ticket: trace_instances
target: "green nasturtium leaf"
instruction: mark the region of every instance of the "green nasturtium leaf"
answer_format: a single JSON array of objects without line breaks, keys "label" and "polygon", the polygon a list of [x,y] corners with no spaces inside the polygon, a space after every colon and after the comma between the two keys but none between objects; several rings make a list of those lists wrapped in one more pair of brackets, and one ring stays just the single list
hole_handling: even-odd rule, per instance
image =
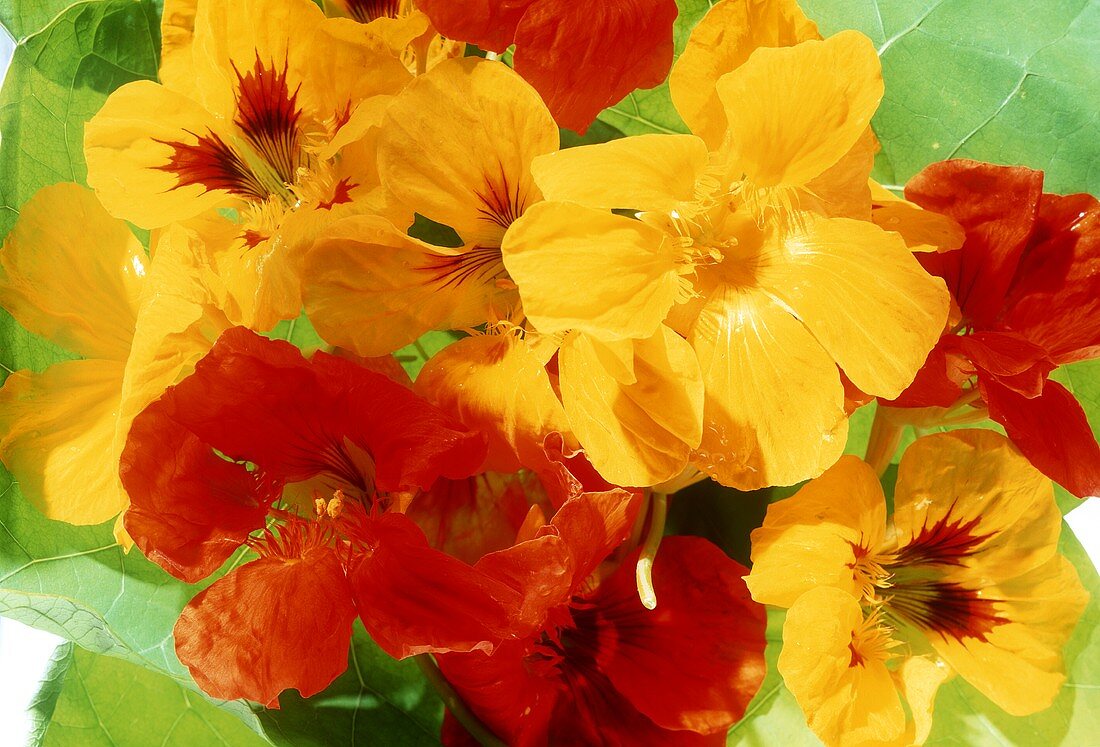
[{"label": "green nasturtium leaf", "polygon": [[348,670],[323,692],[305,700],[292,690],[281,697],[279,710],[265,710],[258,714],[266,732],[276,744],[288,747],[325,747],[336,744],[383,744],[398,747],[414,747],[438,745],[444,707],[412,659],[396,662],[375,646],[357,621],[350,654]]},{"label": "green nasturtium leaf", "polygon": [[3,145],[0,161],[0,235],[6,235],[17,217],[20,206],[43,186],[64,181],[85,182],[86,170],[82,153],[84,125],[99,109],[112,89],[137,79],[156,79],[159,50],[159,20],[156,4],[148,0],[107,0],[78,2],[57,15],[47,26],[18,43],[0,97],[0,135]]},{"label": "green nasturtium leaf", "polygon": [[126,747],[142,745],[161,745],[165,747],[191,747],[195,745],[226,745],[232,747],[260,747],[268,743],[263,737],[251,731],[238,719],[218,708],[202,696],[182,686],[171,678],[119,659],[95,654],[78,648],[73,655],[48,728],[41,744],[45,747]]},{"label": "green nasturtium leaf", "polygon": [[[1100,172],[1093,166],[1100,158],[1100,123],[1095,104],[1100,97],[1100,5],[1092,0],[1046,0],[1040,5],[1009,0],[802,0],[804,10],[826,36],[851,27],[868,35],[880,52],[886,93],[872,125],[882,144],[873,175],[884,184],[899,186],[929,163],[959,157],[1044,169],[1047,189],[1053,192],[1100,192]],[[601,114],[600,119],[627,134],[686,132],[669,99],[667,83],[653,89],[636,92]],[[709,0],[679,0],[680,15],[675,26],[676,51],[680,53],[691,29],[714,3]]]},{"label": "green nasturtium leaf", "polygon": [[73,663],[75,647],[72,642],[67,641],[56,647],[47,665],[38,689],[27,710],[30,721],[30,727],[26,742],[26,747],[40,747],[49,726],[59,698],[65,685],[66,676]]}]

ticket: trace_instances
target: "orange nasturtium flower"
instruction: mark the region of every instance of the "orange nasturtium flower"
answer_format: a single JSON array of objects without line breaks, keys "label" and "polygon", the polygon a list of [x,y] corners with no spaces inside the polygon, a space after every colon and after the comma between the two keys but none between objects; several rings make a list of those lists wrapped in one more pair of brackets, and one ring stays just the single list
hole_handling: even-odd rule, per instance
[{"label": "orange nasturtium flower", "polygon": [[[203,230],[239,309],[234,320],[261,329],[300,310],[297,264],[316,232],[335,217],[352,212],[385,212],[391,209],[379,184],[374,164],[373,126],[378,124],[391,95],[401,89],[411,77],[379,34],[349,19],[327,19],[310,0],[204,0],[197,5],[192,39],[179,28],[165,61],[165,84],[140,80],[117,89],[85,129],[85,147],[90,183],[109,212],[150,230],[204,215]],[[172,17],[186,24],[185,7]]]},{"label": "orange nasturtium flower", "polygon": [[[872,224],[868,178],[874,141],[867,126],[883,91],[878,57],[868,38],[845,31],[823,42],[790,1],[755,5],[731,1],[718,4],[697,27],[671,79],[674,100],[697,135],[645,135],[562,151],[535,160],[532,172],[547,202],[532,207],[510,230],[503,245],[505,267],[517,285],[527,318],[538,332],[567,335],[564,346],[585,345],[583,377],[570,408],[567,380],[568,355],[560,355],[563,395],[580,442],[589,447],[573,413],[588,409],[592,435],[607,431],[608,416],[631,445],[614,451],[615,468],[605,476],[622,484],[645,484],[655,460],[667,460],[670,440],[660,421],[671,408],[661,401],[592,391],[603,378],[631,381],[625,350],[634,345],[635,371],[649,367],[686,342],[697,358],[705,393],[701,441],[679,457],[724,484],[744,489],[797,482],[820,473],[840,457],[848,430],[841,373],[863,392],[900,392],[912,380],[944,324],[949,300],[943,284],[920,269],[901,238]],[[704,53],[733,69],[702,66]],[[662,343],[639,357],[639,346],[651,346],[655,332]],[[612,208],[639,211],[636,219],[611,213]],[[589,454],[597,468],[608,469],[597,454]]]},{"label": "orange nasturtium flower", "polygon": [[397,225],[379,216],[354,216],[333,224],[316,243],[303,266],[303,289],[307,312],[323,339],[367,357],[390,353],[433,329],[457,329],[510,318],[519,300],[501,262],[501,242],[511,223],[542,196],[531,178],[530,165],[535,157],[558,149],[558,128],[536,92],[503,63],[472,58],[448,60],[413,81],[391,104],[383,121],[378,144],[378,170],[383,186],[411,211],[454,229],[463,242],[457,249],[434,246],[406,235],[406,224]]},{"label": "orange nasturtium flower", "polygon": [[[747,579],[754,600],[788,608],[778,667],[816,734],[828,745],[921,743],[928,734],[936,688],[955,672],[1010,714],[1026,715],[1049,707],[1064,681],[1062,649],[1089,599],[1071,563],[1056,551],[1061,522],[1051,483],[1002,436],[989,430],[965,430],[923,437],[906,450],[899,467],[891,526],[887,526],[885,498],[873,468],[849,455],[790,498],[770,505],[764,525],[753,532],[753,569]],[[914,719],[907,724],[898,689],[909,704]]]},{"label": "orange nasturtium flower", "polygon": [[119,481],[119,459],[132,419],[201,357],[228,322],[218,309],[218,297],[224,293],[194,247],[199,239],[179,226],[164,231],[152,262],[125,223],[108,215],[91,192],[73,183],[45,187],[26,203],[0,254],[0,302],[24,327],[82,358],[56,363],[40,373],[19,370],[8,377],[0,393],[0,458],[18,480],[24,496],[48,517],[76,524],[96,524],[115,517],[129,503]]}]

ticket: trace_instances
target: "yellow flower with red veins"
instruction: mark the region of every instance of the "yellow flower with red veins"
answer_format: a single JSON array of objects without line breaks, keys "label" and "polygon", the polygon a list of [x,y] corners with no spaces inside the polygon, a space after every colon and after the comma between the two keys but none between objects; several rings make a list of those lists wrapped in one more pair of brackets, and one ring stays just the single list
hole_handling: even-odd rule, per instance
[{"label": "yellow flower with red veins", "polygon": [[[1007,712],[1019,717],[1049,707],[1065,679],[1062,650],[1089,599],[1071,563],[1056,551],[1061,523],[1051,484],[1003,436],[988,430],[966,430],[924,437],[908,447],[899,467],[892,521],[887,525],[885,500],[874,470],[849,455],[790,498],[770,505],[763,526],[752,533],[752,571],[746,580],[756,601],[788,608],[778,668],[818,736],[828,745],[921,743],[927,735],[937,687],[955,672]],[[913,719],[907,723],[901,697],[907,701]]]},{"label": "yellow flower with red veins", "polygon": [[172,24],[173,40],[163,59],[164,85],[142,80],[117,89],[85,129],[85,149],[89,183],[110,213],[150,229],[202,216],[222,274],[240,309],[235,320],[262,329],[300,312],[298,262],[319,229],[339,215],[351,212],[393,212],[374,167],[373,127],[380,123],[387,102],[411,77],[380,35],[349,19],[327,19],[310,0],[201,0],[195,7],[192,38],[187,36],[188,3],[180,3],[165,19]]},{"label": "yellow flower with red veins", "polygon": [[[661,380],[697,365],[704,397],[700,439],[683,425],[661,422],[674,408],[664,399],[671,388],[636,396],[624,387],[590,394],[568,411],[582,445],[589,446],[578,422],[588,417],[594,439],[611,417],[636,447],[615,449],[611,466],[592,453],[593,464],[622,484],[653,484],[656,462],[667,472],[688,462],[722,483],[742,489],[791,484],[821,473],[841,455],[848,430],[841,371],[863,392],[901,392],[912,380],[943,327],[949,304],[946,288],[917,265],[900,236],[872,224],[868,179],[874,146],[868,125],[884,91],[878,59],[871,41],[856,32],[843,32],[822,42],[793,2],[752,3],[730,0],[716,5],[696,29],[671,78],[673,98],[696,135],[647,135],[566,150],[536,159],[532,171],[547,202],[532,207],[510,230],[503,245],[504,264],[517,285],[526,316],[539,332],[584,336],[586,377],[595,382],[634,352],[635,368],[663,367]],[[619,380],[628,386],[634,373],[622,366]],[[562,353],[562,389],[566,397],[566,355]],[[689,373],[685,393],[690,399],[695,381]],[[635,219],[609,210],[637,211]],[[691,366],[680,355],[698,358]]]},{"label": "yellow flower with red veins", "polygon": [[76,524],[98,524],[115,516],[129,504],[118,477],[120,455],[133,418],[206,353],[215,338],[230,325],[217,306],[224,293],[210,267],[203,264],[200,239],[178,226],[164,232],[152,262],[125,223],[108,215],[91,192],[74,184],[58,184],[40,190],[25,205],[0,254],[0,303],[23,327],[82,357],[48,366],[43,372],[17,371],[8,377],[0,391],[0,458],[20,483],[21,493],[49,518]]},{"label": "yellow flower with red veins", "polygon": [[366,356],[383,355],[404,346],[432,329],[459,329],[511,318],[519,301],[501,258],[501,242],[512,223],[542,197],[529,172],[533,158],[558,149],[557,127],[535,90],[502,63],[472,57],[446,61],[413,81],[391,104],[382,123],[378,146],[378,169],[383,186],[408,209],[455,230],[463,243],[455,248],[435,246],[406,235],[405,227],[376,216],[354,216],[332,225],[315,245],[304,264],[303,287],[307,312],[323,339]]}]

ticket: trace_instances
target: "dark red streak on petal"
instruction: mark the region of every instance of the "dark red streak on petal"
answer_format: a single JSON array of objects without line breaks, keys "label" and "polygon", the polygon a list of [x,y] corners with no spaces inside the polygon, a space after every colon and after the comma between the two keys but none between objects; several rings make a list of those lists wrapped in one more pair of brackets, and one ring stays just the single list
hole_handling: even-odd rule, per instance
[{"label": "dark red streak on petal", "polygon": [[365,23],[381,18],[397,18],[400,8],[400,0],[346,0],[347,11],[351,17],[360,22]]},{"label": "dark red streak on petal", "polygon": [[926,525],[922,526],[919,533],[906,545],[899,549],[892,564],[911,566],[920,564],[961,566],[964,558],[971,554],[983,543],[992,536],[992,533],[978,534],[974,531],[980,523],[980,518],[976,517],[966,522],[959,520],[951,522],[949,510],[948,514],[931,526]]},{"label": "dark red streak on petal", "polygon": [[331,198],[318,204],[319,209],[331,210],[334,206],[351,202],[350,191],[358,185],[351,182],[348,178],[343,178],[334,187],[333,194]]},{"label": "dark red streak on petal", "polygon": [[235,151],[216,134],[211,132],[201,136],[189,131],[198,141],[192,144],[175,141],[156,141],[173,148],[174,152],[167,164],[155,168],[177,175],[176,188],[200,184],[207,191],[223,190],[247,199],[264,200],[268,193],[248,166]]},{"label": "dark red streak on petal", "polygon": [[234,122],[245,134],[250,142],[286,183],[293,183],[299,162],[299,122],[301,111],[297,104],[298,88],[291,94],[287,82],[287,64],[285,60],[281,74],[272,66],[265,66],[258,56],[252,70],[243,74],[233,65],[238,81],[238,108]]},{"label": "dark red streak on petal", "polygon": [[511,184],[507,173],[501,164],[499,178],[495,180],[487,176],[484,181],[484,189],[476,193],[483,205],[477,211],[482,219],[506,229],[523,214],[527,203],[527,196],[522,194],[518,185]]},{"label": "dark red streak on petal", "polygon": [[997,614],[995,610],[997,600],[979,597],[979,591],[954,582],[934,580],[915,580],[897,583],[887,601],[888,610],[926,632],[938,634],[944,639],[953,638],[960,641],[966,638],[974,638],[985,642],[990,632],[999,625],[1007,623],[1007,619]]},{"label": "dark red streak on petal", "polygon": [[432,274],[431,282],[440,283],[442,288],[457,287],[467,282],[485,283],[506,274],[500,249],[495,247],[485,247],[475,246],[470,250],[461,254],[450,256],[438,255],[428,264],[418,269]]}]

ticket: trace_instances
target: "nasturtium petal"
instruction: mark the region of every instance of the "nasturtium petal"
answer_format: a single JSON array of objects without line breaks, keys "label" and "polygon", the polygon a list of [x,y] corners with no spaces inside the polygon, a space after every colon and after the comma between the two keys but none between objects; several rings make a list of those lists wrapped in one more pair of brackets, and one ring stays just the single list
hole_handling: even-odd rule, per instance
[{"label": "nasturtium petal", "polygon": [[536,91],[502,63],[473,57],[446,61],[413,81],[393,102],[384,121],[378,156],[380,174],[385,185],[397,198],[425,217],[453,228],[466,243],[498,246],[507,226],[542,197],[530,176],[530,164],[535,157],[558,149],[558,130]]},{"label": "nasturtium petal", "polygon": [[678,475],[686,464],[691,449],[698,445],[700,437],[703,394],[698,365],[693,351],[681,337],[662,325],[652,338],[629,342],[633,349],[633,381],[623,382],[605,367],[600,350],[604,345],[597,339],[581,333],[572,333],[564,342],[559,352],[559,366],[562,400],[573,431],[593,466],[611,483],[636,486],[658,484]]},{"label": "nasturtium petal", "polygon": [[123,372],[122,362],[106,360],[76,360],[56,363],[41,373],[22,371],[9,375],[0,391],[0,454],[6,467],[18,478],[22,494],[49,518],[75,524],[97,524],[114,517],[127,504],[118,476],[117,452],[113,450]]},{"label": "nasturtium petal", "polygon": [[874,206],[872,213],[872,221],[879,227],[899,234],[911,252],[945,252],[959,249],[965,239],[965,233],[956,221],[945,215],[932,211],[923,209],[913,203],[898,199]]},{"label": "nasturtium petal", "polygon": [[730,286],[720,286],[709,295],[687,338],[698,355],[706,390],[703,440],[691,462],[722,484],[746,490],[775,485],[790,485],[817,475],[837,461],[843,450],[848,428],[844,407],[844,393],[835,361],[796,318],[765,295]]},{"label": "nasturtium petal", "polygon": [[467,425],[489,435],[489,449],[485,469],[498,472],[513,472],[523,466],[534,470],[546,464],[542,441],[551,433],[569,434],[568,420],[555,392],[540,356],[524,339],[515,334],[478,335],[459,340],[433,356],[421,371],[416,380],[416,391]]},{"label": "nasturtium petal", "polygon": [[791,48],[758,48],[744,65],[722,77],[716,86],[728,119],[729,158],[732,167],[743,172],[746,179],[758,188],[802,186],[834,165],[854,146],[867,128],[884,91],[878,57],[870,40],[858,32],[844,31],[824,41],[808,40]]},{"label": "nasturtium petal", "polygon": [[108,215],[92,192],[75,184],[63,183],[41,189],[22,207],[18,221],[4,242],[0,257],[0,303],[22,326],[64,348],[89,358],[124,361],[129,353],[141,290],[148,260],[141,245],[124,223]]},{"label": "nasturtium petal", "polygon": [[573,0],[538,0],[529,4],[516,29],[514,64],[516,70],[537,89],[560,124],[582,134],[601,111],[638,88],[651,88],[665,80],[673,59],[673,24],[678,12],[675,0],[607,0],[597,3],[578,3]]},{"label": "nasturtium petal", "polygon": [[942,281],[925,273],[899,237],[868,222],[840,218],[826,219],[807,216],[800,227],[784,233],[772,232],[776,255],[758,275],[762,288],[792,311],[805,325],[855,385],[865,392],[893,398],[909,385],[943,331],[950,300]]},{"label": "nasturtium petal", "polygon": [[[309,0],[286,0],[274,3],[269,0],[202,0],[197,9],[192,52],[197,90],[205,107],[217,116],[230,120],[237,114],[236,84],[239,76],[248,74],[258,62],[280,73],[287,72],[288,91],[311,85],[302,66],[308,63],[308,39],[325,19],[319,7]],[[349,80],[349,90],[354,84]]]},{"label": "nasturtium petal", "polygon": [[1066,679],[1063,649],[1080,618],[1089,598],[1072,563],[1060,554],[1053,554],[1045,563],[1009,581],[983,588],[982,597],[995,600],[994,612],[1005,620],[983,636],[968,636],[961,639],[950,636],[930,636],[931,644],[944,660],[970,684],[1008,713],[1015,716],[1028,715],[1050,707]]},{"label": "nasturtium petal", "polygon": [[192,53],[195,22],[199,0],[164,0],[160,28],[161,35],[160,62],[158,69],[158,78],[163,85],[193,98],[197,95],[194,72],[194,63]]},{"label": "nasturtium petal", "polygon": [[333,224],[316,242],[305,260],[302,277],[306,311],[323,339],[364,356],[380,356],[395,351],[433,329],[459,329],[480,324],[495,315],[503,319],[517,301],[514,291],[497,286],[496,280],[506,275],[497,249],[478,247],[455,249],[435,247],[407,236],[382,217],[358,215]]},{"label": "nasturtium petal", "polygon": [[178,174],[164,168],[170,164],[175,150],[169,143],[197,144],[200,138],[217,138],[227,145],[234,140],[225,123],[217,119],[193,99],[153,82],[138,81],[117,89],[85,127],[84,147],[88,168],[88,182],[106,209],[113,215],[148,229],[191,218],[212,208],[235,205],[240,201],[227,189],[208,189],[200,183],[181,184]]},{"label": "nasturtium petal", "polygon": [[504,263],[518,287],[525,313],[538,330],[547,334],[575,329],[603,339],[643,338],[653,335],[683,291],[684,280],[681,276],[683,250],[665,233],[640,221],[571,203],[544,202],[531,208],[506,234],[503,247]]},{"label": "nasturtium petal", "polygon": [[840,589],[858,598],[864,591],[859,575],[852,571],[859,551],[878,547],[883,538],[886,518],[886,505],[881,486],[873,469],[854,456],[846,455],[820,476],[805,485],[794,496],[769,505],[763,525],[752,533],[752,572],[745,578],[754,598],[759,602],[789,608],[804,593],[817,586],[828,586]]},{"label": "nasturtium petal", "polygon": [[279,693],[292,687],[305,698],[324,690],[347,666],[347,654],[357,610],[337,552],[327,547],[315,547],[294,558],[268,557],[252,561],[226,575],[195,597],[182,613],[173,631],[179,660],[186,665],[202,690],[212,697],[228,700],[246,698],[277,709]]},{"label": "nasturtium petal", "polygon": [[943,559],[945,551],[934,541],[939,537],[967,548],[965,553],[947,552],[947,559],[988,578],[1006,579],[1023,573],[1047,561],[1055,552],[1062,519],[1053,497],[1053,485],[1003,436],[991,430],[969,429],[927,436],[918,440],[906,450],[899,466],[893,518],[899,549],[914,544],[930,557]]},{"label": "nasturtium petal", "polygon": [[714,4],[693,29],[686,46],[673,67],[669,79],[670,94],[677,111],[692,132],[702,138],[712,150],[718,150],[726,131],[726,115],[715,85],[721,77],[741,66],[758,47],[788,47],[807,40],[820,38],[816,24],[806,18],[795,0],[721,0]]},{"label": "nasturtium petal", "polygon": [[708,152],[704,141],[690,135],[649,134],[613,140],[606,143],[570,148],[538,157],[531,168],[535,179],[546,200],[575,202],[594,208],[669,212],[696,198],[696,182],[708,165]]},{"label": "nasturtium petal", "polygon": [[786,685],[806,715],[809,726],[821,740],[832,747],[854,747],[858,745],[889,743],[903,734],[906,725],[905,712],[885,661],[873,658],[856,663],[856,633],[864,625],[864,615],[856,598],[838,589],[818,587],[801,596],[788,612],[783,627],[783,644],[777,665]]}]

